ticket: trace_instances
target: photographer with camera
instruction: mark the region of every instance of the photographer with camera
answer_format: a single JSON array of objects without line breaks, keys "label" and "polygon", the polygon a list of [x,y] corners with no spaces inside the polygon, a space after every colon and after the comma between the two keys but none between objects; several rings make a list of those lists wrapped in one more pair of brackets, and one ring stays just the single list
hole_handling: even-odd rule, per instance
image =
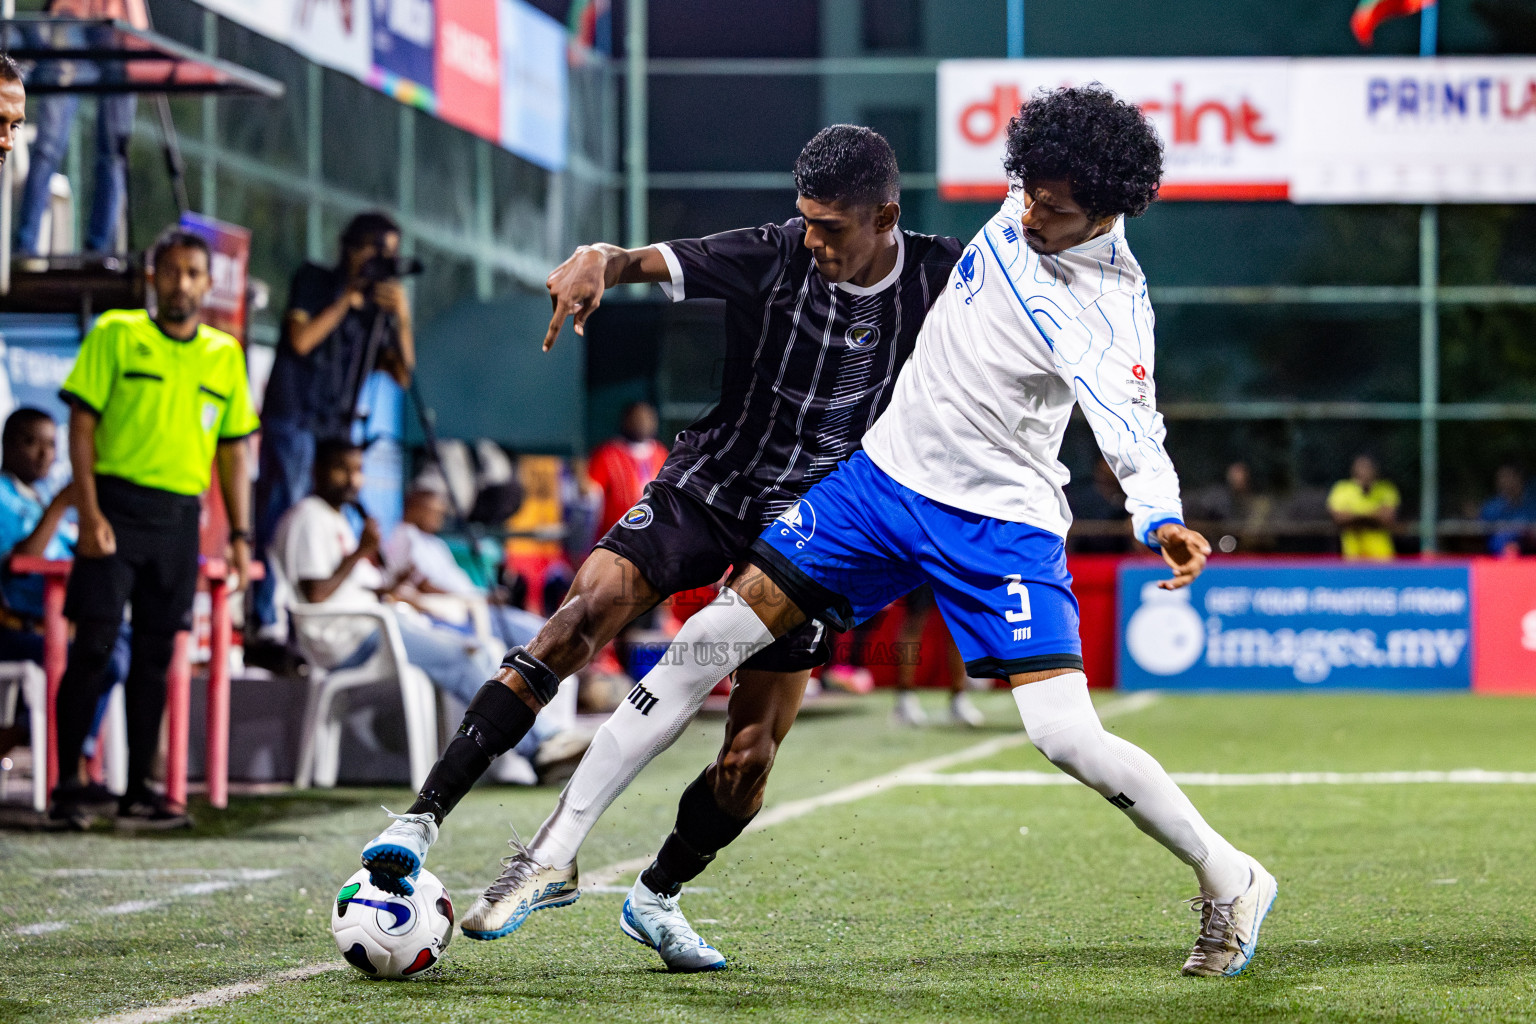
[{"label": "photographer with camera", "polygon": [[[256,539],[258,556],[264,557],[282,515],[310,492],[316,440],[358,440],[359,400],[367,380],[375,369],[388,373],[401,387],[409,387],[416,360],[411,309],[401,278],[421,271],[420,262],[399,255],[401,233],[398,224],[383,212],[368,212],[355,216],[340,235],[340,258],[333,268],[305,262],[292,277],[281,336],[263,402],[264,429],[256,490]],[[276,621],[272,585],[265,581],[256,590],[255,608],[261,627],[271,627]]]}]

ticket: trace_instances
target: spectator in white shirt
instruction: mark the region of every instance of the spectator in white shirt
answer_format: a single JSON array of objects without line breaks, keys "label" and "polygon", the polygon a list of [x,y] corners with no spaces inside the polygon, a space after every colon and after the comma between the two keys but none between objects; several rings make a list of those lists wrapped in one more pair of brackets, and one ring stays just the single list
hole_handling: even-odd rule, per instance
[{"label": "spectator in white shirt", "polygon": [[386,565],[392,573],[409,578],[424,597],[421,603],[429,615],[455,625],[473,618],[472,608],[485,608],[493,634],[508,647],[529,644],[544,622],[543,617],[498,601],[479,587],[456,561],[448,545],[439,535],[448,514],[446,486],[439,477],[426,476],[419,478],[405,496],[403,517],[382,546]]},{"label": "spectator in white shirt", "polygon": [[[411,590],[399,581],[389,582],[379,566],[380,532],[376,522],[366,517],[360,536],[343,513],[343,507],[355,504],[363,483],[362,448],[345,441],[318,444],[314,465],[314,493],[294,506],[285,516],[275,535],[277,561],[296,602],[359,609],[377,608],[385,597],[393,598],[408,660],[427,674],[434,684],[467,703],[499,667],[499,656],[477,637],[433,622],[410,607]],[[304,652],[330,669],[353,667],[373,656],[381,639],[376,625],[365,619],[342,618],[297,624]]]}]

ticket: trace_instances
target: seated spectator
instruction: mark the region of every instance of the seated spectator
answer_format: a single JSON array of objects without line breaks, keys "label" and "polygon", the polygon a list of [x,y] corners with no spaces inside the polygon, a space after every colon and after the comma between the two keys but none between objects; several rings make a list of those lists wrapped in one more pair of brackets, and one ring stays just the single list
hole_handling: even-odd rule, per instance
[{"label": "seated spectator", "polygon": [[[379,607],[386,597],[408,603],[406,588],[387,582],[379,563],[381,540],[377,523],[368,517],[359,536],[342,509],[357,502],[363,483],[361,447],[346,441],[326,441],[317,446],[313,470],[313,493],[296,504],[283,518],[274,538],[278,565],[297,602],[367,610]],[[422,615],[399,614],[399,624],[408,659],[427,674],[434,684],[467,703],[499,667],[499,657],[481,642],[459,631],[436,625]],[[375,653],[381,638],[376,626],[364,620],[337,619],[296,625],[307,654],[331,669],[359,666]]]},{"label": "seated spectator", "polygon": [[1522,541],[1530,535],[1536,522],[1536,498],[1531,492],[1520,469],[1513,465],[1504,465],[1497,470],[1495,478],[1495,494],[1482,505],[1478,518],[1495,528],[1489,539],[1489,552],[1496,554],[1516,555],[1520,553]]},{"label": "seated spectator", "polygon": [[[0,439],[0,563],[7,563],[12,555],[42,556],[52,560],[70,560],[74,555],[76,529],[63,519],[74,500],[74,488],[67,485],[49,498],[44,480],[56,461],[57,425],[46,412],[29,406],[16,409],[6,420]],[[40,575],[12,573],[7,566],[0,570],[0,661],[43,661],[43,580]],[[90,737],[94,737],[106,708],[110,687],[120,684],[127,672],[129,653],[129,630],[125,623],[114,649]],[[26,716],[18,716],[17,725],[0,731],[0,755],[27,739]],[[82,762],[79,780],[89,799],[104,803],[110,794],[85,779]],[[84,755],[88,759],[94,752],[94,741],[88,737]]]},{"label": "seated spectator", "polygon": [[535,614],[513,606],[476,585],[454,557],[448,545],[440,536],[448,513],[446,486],[439,477],[425,476],[419,479],[405,496],[403,517],[383,545],[384,562],[392,574],[411,581],[424,598],[422,603],[430,616],[451,625],[463,625],[472,620],[475,606],[485,609],[494,635],[508,647],[528,644],[545,621]]},{"label": "seated spectator", "polygon": [[1327,502],[1328,509],[1335,523],[1340,529],[1341,549],[1344,559],[1390,560],[1396,555],[1392,533],[1400,500],[1398,489],[1391,482],[1379,479],[1376,461],[1368,454],[1360,454],[1353,461],[1350,478],[1336,483],[1330,491]]},{"label": "seated spectator", "polygon": [[[386,598],[392,600],[407,658],[437,686],[467,704],[500,666],[500,655],[478,637],[434,621],[419,608],[420,594],[408,579],[387,580],[380,566],[381,540],[377,522],[365,517],[360,535],[342,510],[355,505],[363,483],[361,447],[346,441],[321,441],[316,448],[312,494],[291,508],[278,526],[272,547],[278,569],[296,602],[366,610],[380,607]],[[568,732],[574,721],[574,692],[558,709],[553,701],[529,735],[500,764],[495,778],[502,781],[530,783],[554,777],[557,771],[572,766],[586,748],[587,740]],[[341,619],[297,625],[306,652],[330,670],[360,666],[376,653],[382,635],[370,621]]]}]

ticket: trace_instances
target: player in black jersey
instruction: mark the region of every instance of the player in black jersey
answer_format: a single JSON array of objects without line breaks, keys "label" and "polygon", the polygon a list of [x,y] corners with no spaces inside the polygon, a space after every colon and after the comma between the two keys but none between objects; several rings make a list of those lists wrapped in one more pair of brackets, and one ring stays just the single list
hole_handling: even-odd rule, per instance
[{"label": "player in black jersey", "polygon": [[[850,453],[887,403],[897,370],[913,349],[923,317],[944,286],[961,249],[958,241],[900,230],[899,180],[895,157],[885,139],[867,128],[836,124],[808,142],[795,166],[799,216],[786,222],[629,250],[609,245],[581,246],[547,281],[555,308],[543,346],[552,347],[567,316],[579,334],[608,286],[654,281],[676,300],[716,297],[727,304],[725,375],[717,407],[681,433],[661,473],[582,565],[566,599],[531,644],[508,652],[501,671],[479,693],[411,808],[364,848],[363,861],[379,886],[407,893],[442,820],[497,756],[517,744],[564,677],[580,669],[631,620],[673,593],[716,583],[769,522]],[[518,855],[462,921],[466,935],[487,939],[509,934],[535,909],[573,902],[578,894],[574,852],[590,826],[651,755],[668,745],[697,710],[697,702],[650,693],[640,682],[602,730],[530,851],[514,840]],[[749,660],[740,670],[751,682],[734,697],[722,756],[684,794],[682,818],[703,823],[693,845],[706,857],[738,835],[760,805],[767,772],[801,702],[810,669],[827,657],[820,623],[808,623]]]}]

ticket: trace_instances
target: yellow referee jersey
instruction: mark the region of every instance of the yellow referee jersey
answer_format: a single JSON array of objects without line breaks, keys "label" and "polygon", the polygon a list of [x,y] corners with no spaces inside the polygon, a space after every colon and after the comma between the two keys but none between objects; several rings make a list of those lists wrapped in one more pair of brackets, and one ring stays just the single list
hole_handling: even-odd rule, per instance
[{"label": "yellow referee jersey", "polygon": [[98,474],[122,478],[142,486],[185,495],[200,495],[210,484],[211,466],[218,441],[246,437],[260,428],[251,398],[243,349],[232,336],[203,324],[188,342],[166,336],[144,310],[117,310],[104,313],[84,340],[75,363],[61,390],[63,398],[81,403],[101,416],[95,434]]}]

